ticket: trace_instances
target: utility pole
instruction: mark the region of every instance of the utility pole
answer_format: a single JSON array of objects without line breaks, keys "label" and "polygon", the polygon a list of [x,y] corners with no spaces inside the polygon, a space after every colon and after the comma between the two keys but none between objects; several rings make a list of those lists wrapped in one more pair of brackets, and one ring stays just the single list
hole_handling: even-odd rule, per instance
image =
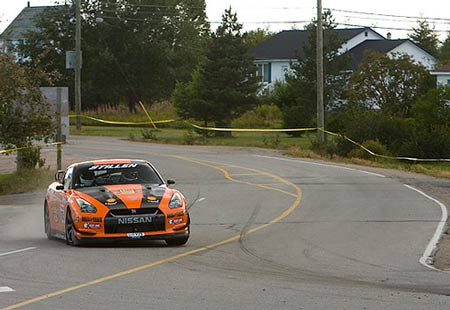
[{"label": "utility pole", "polygon": [[57,170],[61,170],[62,168],[62,149],[61,145],[62,139],[62,97],[61,93],[62,91],[60,87],[58,87],[57,90],[56,98],[57,114],[57,134],[56,138],[57,146]]},{"label": "utility pole", "polygon": [[75,101],[76,123],[76,129],[79,130],[81,129],[81,18],[80,9],[81,3],[80,5],[81,0],[76,0],[75,11],[76,9],[75,15],[76,21],[75,44],[75,52],[76,56],[75,69]]},{"label": "utility pole", "polygon": [[317,72],[316,76],[317,88],[317,128],[318,126],[317,137],[319,142],[325,142],[325,133],[321,130],[325,129],[324,114],[324,88],[323,57],[323,31],[322,8],[322,0],[317,0],[317,30],[316,39],[317,37],[316,46],[316,54]]}]

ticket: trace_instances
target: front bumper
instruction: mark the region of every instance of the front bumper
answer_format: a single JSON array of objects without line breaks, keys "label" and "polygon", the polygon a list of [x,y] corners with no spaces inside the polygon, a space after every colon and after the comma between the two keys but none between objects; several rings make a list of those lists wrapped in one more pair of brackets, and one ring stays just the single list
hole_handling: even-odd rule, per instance
[{"label": "front bumper", "polygon": [[153,240],[164,240],[176,238],[181,238],[190,236],[188,228],[186,231],[174,233],[162,234],[158,234],[146,235],[139,237],[116,236],[106,237],[89,237],[77,236],[80,242],[85,243],[103,243],[126,242],[146,241]]}]

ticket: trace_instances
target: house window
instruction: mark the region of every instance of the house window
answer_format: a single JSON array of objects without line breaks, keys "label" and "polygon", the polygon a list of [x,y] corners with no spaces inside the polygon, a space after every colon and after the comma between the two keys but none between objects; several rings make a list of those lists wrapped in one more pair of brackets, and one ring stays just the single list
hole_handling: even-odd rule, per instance
[{"label": "house window", "polygon": [[450,86],[450,79],[447,79],[447,86]]},{"label": "house window", "polygon": [[257,64],[257,76],[260,77],[262,82],[271,83],[271,63],[259,63],[261,64]]}]

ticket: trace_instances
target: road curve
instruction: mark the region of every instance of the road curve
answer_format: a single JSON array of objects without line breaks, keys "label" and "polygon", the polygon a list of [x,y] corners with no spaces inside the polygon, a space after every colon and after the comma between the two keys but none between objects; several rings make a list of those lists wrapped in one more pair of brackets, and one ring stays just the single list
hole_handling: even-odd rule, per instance
[{"label": "road curve", "polygon": [[317,162],[285,158],[267,151],[239,148],[160,145],[125,141],[113,138],[74,137],[64,146],[63,157],[64,162],[97,158],[141,158],[151,160],[166,178],[177,179],[176,187],[182,190],[191,204],[192,234],[188,244],[182,247],[168,247],[162,242],[155,242],[74,248],[66,246],[63,242],[47,240],[43,232],[42,213],[43,191],[18,195],[0,197],[0,309],[72,309],[79,308],[112,309],[437,309],[449,309],[450,274],[436,271],[426,267],[420,262],[442,219],[442,210],[437,203],[393,178],[356,169]]}]

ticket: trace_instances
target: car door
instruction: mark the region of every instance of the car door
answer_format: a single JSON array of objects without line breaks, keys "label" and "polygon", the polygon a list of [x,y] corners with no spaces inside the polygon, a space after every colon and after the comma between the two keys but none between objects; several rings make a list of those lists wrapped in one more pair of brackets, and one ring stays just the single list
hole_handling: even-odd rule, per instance
[{"label": "car door", "polygon": [[73,167],[69,167],[66,171],[62,180],[63,185],[65,189],[59,190],[55,190],[54,197],[51,206],[51,216],[53,220],[54,229],[60,232],[65,232],[65,209],[67,205],[68,197],[68,192],[71,188],[73,175]]}]

